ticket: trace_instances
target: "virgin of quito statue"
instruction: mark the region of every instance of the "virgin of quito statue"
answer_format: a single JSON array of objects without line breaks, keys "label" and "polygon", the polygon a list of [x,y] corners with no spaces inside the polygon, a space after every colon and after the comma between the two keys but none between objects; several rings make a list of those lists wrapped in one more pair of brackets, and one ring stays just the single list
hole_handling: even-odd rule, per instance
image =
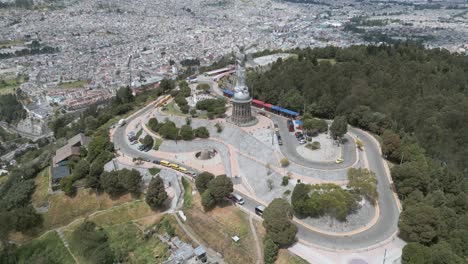
[{"label": "virgin of quito statue", "polygon": [[251,103],[252,99],[250,96],[248,88],[245,82],[246,76],[245,64],[246,60],[246,56],[243,47],[239,47],[239,51],[236,56],[236,83],[234,89],[234,95],[232,99],[233,108],[232,110],[232,114],[227,120],[239,126],[249,126],[253,125],[257,123],[257,119],[252,116],[251,107]]}]

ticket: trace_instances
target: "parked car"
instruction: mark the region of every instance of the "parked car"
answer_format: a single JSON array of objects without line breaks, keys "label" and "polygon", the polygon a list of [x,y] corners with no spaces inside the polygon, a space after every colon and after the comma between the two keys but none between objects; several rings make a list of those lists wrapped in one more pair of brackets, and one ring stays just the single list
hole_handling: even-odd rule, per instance
[{"label": "parked car", "polygon": [[158,160],[153,160],[152,163],[156,164],[160,164],[160,161]]},{"label": "parked car", "polygon": [[262,216],[265,209],[266,209],[265,206],[261,205],[260,205],[256,207],[255,208],[255,213],[260,216]]},{"label": "parked car", "polygon": [[133,145],[137,144],[139,142],[137,140],[133,140],[133,142],[132,140],[130,144]]},{"label": "parked car", "polygon": [[191,171],[187,171],[186,174],[194,178],[198,175],[194,172],[192,171]]},{"label": "parked car", "polygon": [[244,199],[238,194],[234,193],[232,194],[227,197],[236,203],[240,205],[243,205],[245,203]]},{"label": "parked car", "polygon": [[305,144],[306,142],[306,140],[304,139],[300,139],[299,142],[301,144]]}]

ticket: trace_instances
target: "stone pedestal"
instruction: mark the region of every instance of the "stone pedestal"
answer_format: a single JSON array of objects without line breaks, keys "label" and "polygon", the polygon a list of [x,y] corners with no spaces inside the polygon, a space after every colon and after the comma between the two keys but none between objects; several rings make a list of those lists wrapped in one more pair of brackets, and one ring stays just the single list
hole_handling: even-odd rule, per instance
[{"label": "stone pedestal", "polygon": [[235,98],[232,101],[233,108],[232,109],[232,114],[228,119],[228,121],[236,125],[241,126],[248,126],[255,125],[258,121],[253,115],[252,117],[251,107],[251,103],[252,99],[250,98],[249,98],[245,100],[239,100]]}]

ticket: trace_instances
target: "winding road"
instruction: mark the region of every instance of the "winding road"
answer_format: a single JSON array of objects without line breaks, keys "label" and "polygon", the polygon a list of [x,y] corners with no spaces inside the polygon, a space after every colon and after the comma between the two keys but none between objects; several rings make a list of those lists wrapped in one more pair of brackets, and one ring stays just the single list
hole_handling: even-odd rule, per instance
[{"label": "winding road", "polygon": [[[349,132],[358,137],[365,145],[365,154],[370,169],[375,172],[378,180],[378,190],[379,196],[378,203],[380,208],[377,220],[373,225],[366,229],[351,235],[342,235],[340,234],[332,235],[312,229],[300,221],[294,220],[299,229],[298,236],[299,240],[312,246],[331,251],[346,251],[351,250],[355,251],[373,248],[392,240],[397,232],[397,226],[400,210],[399,202],[391,189],[391,178],[387,167],[381,155],[380,147],[377,141],[368,133],[356,128],[349,127]],[[142,152],[137,150],[134,145],[132,147],[127,139],[125,131],[127,126],[132,125],[133,120],[147,116],[154,110],[154,104],[150,104],[128,118],[125,126],[116,129],[112,136],[112,140],[119,151],[125,155],[133,157],[140,157],[151,160],[156,158],[151,152]],[[357,155],[353,154],[355,151],[355,147],[345,147],[343,153],[346,162],[339,164],[332,162],[316,162],[304,159],[299,156],[290,155],[291,151],[286,151],[283,146],[281,150],[284,155],[289,158],[292,162],[308,168],[312,171],[316,170],[345,171],[355,162]],[[247,202],[242,206],[251,212],[254,212],[254,208],[262,201],[251,194],[241,192]],[[285,120],[283,117],[272,115],[273,121],[279,123],[282,134],[286,134],[285,127]],[[239,152],[244,152],[242,145],[233,144],[228,140],[225,145],[235,149]],[[245,136],[252,142],[259,141],[245,132]],[[221,137],[215,141],[209,139],[204,141],[214,143],[221,144]],[[224,161],[231,158],[221,155]],[[227,160],[225,166],[231,166]],[[310,175],[302,175],[305,177],[314,177]],[[289,141],[284,141],[286,146]],[[196,128],[195,122],[192,125]]]}]

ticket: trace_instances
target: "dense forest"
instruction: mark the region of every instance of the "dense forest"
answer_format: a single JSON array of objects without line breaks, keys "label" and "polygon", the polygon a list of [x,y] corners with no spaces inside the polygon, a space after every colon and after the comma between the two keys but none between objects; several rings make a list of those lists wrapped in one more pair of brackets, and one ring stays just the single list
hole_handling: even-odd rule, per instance
[{"label": "dense forest", "polygon": [[11,94],[8,94],[4,95],[0,95],[0,121],[4,121],[8,123],[16,123],[22,119],[26,117],[26,112],[23,108],[21,104],[17,99],[15,95]]},{"label": "dense forest", "polygon": [[404,210],[400,218],[400,236],[408,242],[412,242],[404,249],[403,263],[462,263],[468,255],[468,143],[468,56],[452,54],[445,50],[436,49],[428,50],[415,43],[400,43],[395,45],[367,46],[355,46],[347,48],[327,47],[291,51],[298,55],[296,59],[278,60],[268,72],[251,72],[248,77],[249,87],[255,87],[255,98],[283,107],[302,112],[307,112],[317,117],[330,119],[336,116],[345,116],[349,124],[368,130],[381,137],[384,156],[396,163],[392,170],[392,174],[398,194],[403,201]]}]

